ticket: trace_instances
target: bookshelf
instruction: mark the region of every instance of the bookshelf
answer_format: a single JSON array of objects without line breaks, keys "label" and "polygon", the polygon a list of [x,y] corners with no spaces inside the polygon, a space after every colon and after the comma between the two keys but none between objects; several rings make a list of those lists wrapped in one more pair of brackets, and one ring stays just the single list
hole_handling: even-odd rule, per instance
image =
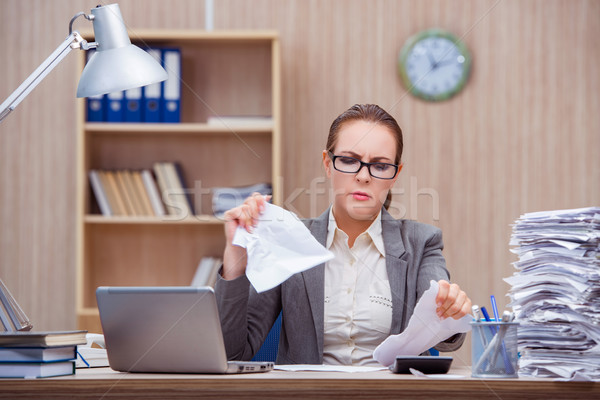
[{"label": "bookshelf", "polygon": [[[77,167],[77,248],[76,311],[78,328],[101,333],[95,294],[96,287],[104,285],[161,286],[190,284],[201,257],[222,255],[224,244],[223,222],[212,215],[210,188],[245,186],[261,182],[271,182],[273,189],[273,203],[282,203],[281,173],[280,90],[281,84],[279,40],[276,31],[233,31],[213,32],[197,31],[155,30],[129,32],[132,42],[141,47],[176,47],[181,49],[182,62],[181,109],[181,123],[118,123],[86,122],[86,99],[79,99],[77,115],[78,148]],[[196,215],[184,217],[104,216],[99,212],[88,178],[88,172],[93,169],[113,170],[126,169],[135,170],[152,169],[153,162],[176,161],[182,166],[187,186],[192,192]],[[261,116],[270,115],[272,120],[249,124],[212,125],[206,122],[210,116]],[[86,59],[82,54],[79,64],[82,70]],[[84,33],[85,39],[93,39],[92,35]]]}]

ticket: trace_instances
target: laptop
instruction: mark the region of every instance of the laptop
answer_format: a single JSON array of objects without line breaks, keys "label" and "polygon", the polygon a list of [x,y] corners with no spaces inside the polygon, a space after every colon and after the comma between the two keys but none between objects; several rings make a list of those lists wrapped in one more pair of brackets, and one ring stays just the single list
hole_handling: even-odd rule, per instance
[{"label": "laptop", "polygon": [[214,290],[210,287],[182,287],[98,287],[96,294],[110,367],[116,371],[133,372],[178,373],[242,373],[265,372],[273,369],[273,362],[227,361]]}]

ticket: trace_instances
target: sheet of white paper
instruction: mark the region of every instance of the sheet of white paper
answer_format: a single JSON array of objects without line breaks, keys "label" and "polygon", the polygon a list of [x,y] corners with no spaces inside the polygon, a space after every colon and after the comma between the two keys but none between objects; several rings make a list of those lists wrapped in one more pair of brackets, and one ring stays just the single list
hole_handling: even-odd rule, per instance
[{"label": "sheet of white paper", "polygon": [[301,221],[292,213],[277,206],[267,203],[257,225],[252,233],[241,227],[237,229],[233,240],[233,244],[247,249],[248,259],[246,270],[246,275],[253,286],[259,293],[270,289],[280,284],[296,273],[304,271],[332,259],[334,255],[320,244]]},{"label": "sheet of white paper", "polygon": [[474,319],[471,315],[467,315],[458,320],[452,318],[440,319],[436,313],[436,304],[435,299],[438,292],[438,283],[432,280],[429,289],[424,292],[415,307],[414,312],[410,320],[406,329],[400,334],[390,336],[381,343],[375,350],[373,354],[374,359],[385,366],[390,366],[398,355],[407,356],[414,356],[418,355],[444,340],[457,333],[467,332],[471,330],[470,322]]},{"label": "sheet of white paper", "polygon": [[274,369],[278,370],[293,371],[293,372],[300,371],[315,371],[338,372],[371,372],[383,370],[388,369],[384,367],[361,366],[341,365],[321,365],[303,364],[281,365],[274,365]]}]

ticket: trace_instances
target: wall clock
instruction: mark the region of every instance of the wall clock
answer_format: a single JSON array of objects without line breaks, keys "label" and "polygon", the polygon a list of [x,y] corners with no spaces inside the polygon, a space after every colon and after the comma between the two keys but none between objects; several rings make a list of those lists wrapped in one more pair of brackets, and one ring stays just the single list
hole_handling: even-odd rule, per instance
[{"label": "wall clock", "polygon": [[437,29],[430,29],[418,33],[407,40],[400,52],[398,63],[399,73],[403,83],[412,94],[420,98],[431,101],[440,101],[448,99],[462,90],[468,79],[471,67],[471,56],[465,44],[456,36],[448,32]]}]

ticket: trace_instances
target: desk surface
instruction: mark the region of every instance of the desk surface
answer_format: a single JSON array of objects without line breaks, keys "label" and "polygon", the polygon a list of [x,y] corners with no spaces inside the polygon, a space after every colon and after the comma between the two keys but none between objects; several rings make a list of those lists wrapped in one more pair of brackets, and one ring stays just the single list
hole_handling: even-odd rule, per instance
[{"label": "desk surface", "polygon": [[559,382],[543,379],[490,379],[486,380],[471,378],[469,368],[451,369],[450,374],[464,375],[465,379],[439,380],[419,378],[409,375],[393,374],[386,370],[366,373],[273,371],[269,373],[229,375],[162,374],[118,373],[108,368],[78,369],[74,376],[39,379],[0,379],[0,398],[38,399],[47,398],[76,399],[156,398],[166,399],[207,398],[262,399],[284,398],[305,399],[334,399],[338,398],[389,399],[409,398],[430,399],[456,398],[467,399],[577,399],[600,398],[600,382]]}]

